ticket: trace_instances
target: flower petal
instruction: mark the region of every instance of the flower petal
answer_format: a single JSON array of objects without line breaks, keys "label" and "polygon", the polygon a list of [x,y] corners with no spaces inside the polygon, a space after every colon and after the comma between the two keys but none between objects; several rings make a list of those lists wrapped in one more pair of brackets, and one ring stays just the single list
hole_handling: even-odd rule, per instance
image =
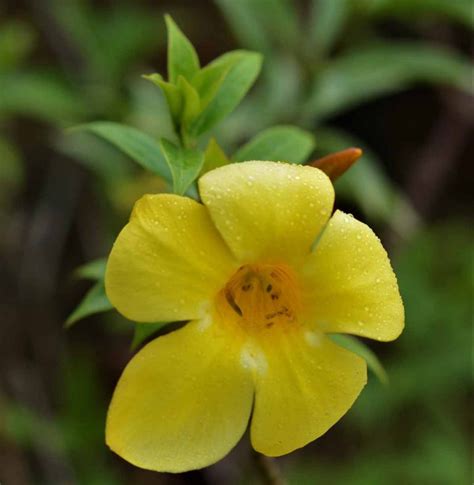
[{"label": "flower petal", "polygon": [[256,394],[251,426],[251,438],[253,446],[257,451],[269,456],[278,456],[288,453],[305,445],[322,435],[346,413],[356,399],[366,382],[366,365],[363,359],[333,343],[321,334],[295,332],[282,337],[277,345],[266,347],[264,351],[267,361],[264,369],[256,373]]},{"label": "flower petal", "polygon": [[218,229],[229,246],[240,261],[272,260],[297,261],[309,252],[312,243],[330,216],[334,199],[334,189],[328,177],[318,169],[293,164],[257,161],[252,161],[224,166],[207,173],[199,180],[199,185],[201,197]]},{"label": "flower petal", "polygon": [[396,279],[386,252],[377,237],[369,227],[344,213],[337,211],[331,219],[314,251],[309,258],[303,270],[306,290],[306,299],[311,321],[325,332],[338,333],[349,333],[384,341],[393,340],[399,336],[404,326],[404,310]]},{"label": "flower petal", "polygon": [[127,366],[116,388],[107,418],[106,439],[108,446],[127,461],[142,468],[158,471],[179,472],[208,466],[225,456],[239,440],[246,429],[251,410],[253,395],[253,383],[251,374],[238,363],[240,347],[213,325],[203,329],[203,322],[194,321],[183,328],[153,341],[142,349]]},{"label": "flower petal", "polygon": [[200,317],[203,313],[206,302],[212,299],[236,268],[232,255],[214,226],[205,207],[189,198],[169,194],[145,195],[136,203],[129,223],[118,236],[108,260],[105,282],[107,295],[113,305],[124,315],[131,320],[148,322],[186,320]]}]

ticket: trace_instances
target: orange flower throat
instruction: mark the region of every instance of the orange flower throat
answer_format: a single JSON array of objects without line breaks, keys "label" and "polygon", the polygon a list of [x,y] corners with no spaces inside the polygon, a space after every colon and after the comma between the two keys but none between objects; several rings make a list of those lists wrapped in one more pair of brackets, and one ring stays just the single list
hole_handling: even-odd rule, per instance
[{"label": "orange flower throat", "polygon": [[249,264],[241,267],[230,279],[218,296],[217,307],[225,321],[231,321],[236,323],[246,330],[270,328],[274,326],[279,326],[295,324],[300,304],[299,291],[294,273],[288,266],[280,264]]}]

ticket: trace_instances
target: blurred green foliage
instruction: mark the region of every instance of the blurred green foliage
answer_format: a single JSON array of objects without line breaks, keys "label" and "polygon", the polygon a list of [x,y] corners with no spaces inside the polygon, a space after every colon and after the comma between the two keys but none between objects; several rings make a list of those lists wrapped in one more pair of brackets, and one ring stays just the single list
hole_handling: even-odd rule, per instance
[{"label": "blurred green foliage", "polygon": [[[473,29],[474,23],[471,0],[310,0],[308,15],[302,15],[300,2],[288,0],[213,0],[236,40],[237,47],[264,54],[261,75],[247,97],[237,106],[254,81],[260,67],[260,55],[237,49],[202,68],[193,50],[182,38],[180,62],[168,67],[169,80],[155,74],[140,80],[142,72],[152,72],[152,55],[162,52],[166,37],[161,8],[127,0],[102,6],[88,0],[44,1],[52,31],[40,26],[38,11],[21,17],[3,17],[0,23],[0,221],[3,225],[25,183],[25,143],[11,136],[13,122],[27,118],[40,124],[48,135],[42,142],[68,162],[74,160],[90,171],[106,224],[102,237],[106,247],[126,219],[134,201],[145,192],[170,190],[172,183],[183,193],[198,173],[219,164],[251,158],[291,159],[297,163],[350,146],[364,147],[364,158],[336,184],[338,196],[355,205],[370,222],[404,237],[396,248],[395,268],[406,307],[407,325],[403,337],[382,356],[390,382],[385,388],[372,378],[354,408],[330,435],[282,463],[290,484],[456,484],[470,481],[468,390],[471,386],[470,349],[472,235],[463,222],[424,227],[404,192],[388,177],[376,153],[354,135],[336,127],[335,118],[360,105],[416,85],[441,86],[472,93],[472,65],[460,51],[429,41],[418,33],[447,24]],[[103,431],[108,395],[106,379],[98,357],[81,348],[65,355],[57,391],[57,410],[52,418],[2,395],[0,435],[25,450],[39,449],[70,462],[79,484],[130,484],[104,446]],[[68,322],[111,308],[103,289],[104,260],[80,268],[77,276],[95,282]],[[206,152],[204,159],[191,163],[191,177],[184,162],[179,173],[172,173],[160,146],[164,138],[177,147],[180,139]],[[107,313],[100,317],[111,337],[114,329],[132,334],[132,326]],[[165,324],[135,326],[134,349]],[[410,34],[401,40],[383,35],[383,22],[397,22]],[[192,43],[202,47],[209,24],[193,29]],[[194,23],[192,9],[177,10],[175,17]],[[41,62],[46,43],[54,62]],[[386,349],[378,343],[372,347],[379,356]],[[231,89],[244,76],[240,92]],[[64,132],[64,128],[78,125],[83,128]],[[286,146],[278,145],[275,140],[289,140]],[[332,450],[330,439],[341,439]],[[187,193],[194,196],[192,183]]]},{"label": "blurred green foliage", "polygon": [[[472,93],[472,65],[469,59],[454,51],[424,40],[409,41],[385,40],[376,30],[376,21],[395,15],[411,22],[447,16],[472,26],[473,15],[468,1],[451,2],[447,0],[428,2],[421,0],[402,1],[311,0],[309,15],[302,21],[295,7],[296,3],[289,0],[251,1],[214,0],[225,16],[242,46],[265,52],[265,62],[260,83],[218,134],[224,146],[234,146],[275,122],[289,122],[314,131],[320,153],[326,153],[346,147],[348,140],[355,146],[366,148],[365,143],[354,136],[334,129],[330,123],[331,119],[347,110],[378,97],[396,92],[419,83],[450,86]],[[366,154],[358,163],[358,169],[347,173],[344,179],[344,195],[358,204],[369,219],[390,224],[401,219],[394,217],[400,207],[399,200],[404,198],[382,170],[382,164],[372,152],[366,150]],[[403,209],[410,221],[409,227],[393,227],[402,235],[409,231],[415,216],[403,202]],[[360,175],[361,171],[372,181],[369,185]]]}]

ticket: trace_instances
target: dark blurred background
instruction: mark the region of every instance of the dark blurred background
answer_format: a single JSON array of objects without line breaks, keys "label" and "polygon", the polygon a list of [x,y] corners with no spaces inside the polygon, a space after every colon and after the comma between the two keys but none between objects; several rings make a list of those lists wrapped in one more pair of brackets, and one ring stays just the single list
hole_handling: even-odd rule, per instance
[{"label": "dark blurred background", "polygon": [[229,49],[248,48],[265,54],[263,72],[248,97],[214,134],[228,153],[264,128],[279,123],[293,123],[314,133],[318,144],[314,158],[348,146],[363,146],[366,156],[337,183],[337,206],[370,224],[381,237],[392,258],[406,307],[406,331],[392,344],[369,343],[387,369],[391,384],[384,386],[371,374],[365,391],[346,417],[318,441],[277,461],[290,484],[466,484],[471,482],[472,378],[471,370],[472,230],[468,221],[471,212],[473,139],[472,56],[473,3],[465,0],[281,0],[149,1],[23,0],[0,2],[0,482],[4,485],[43,484],[231,484],[258,483],[258,474],[246,437],[225,460],[207,469],[180,475],[160,474],[139,470],[109,452],[104,443],[105,414],[115,383],[132,354],[129,346],[134,326],[111,311],[91,315],[67,330],[62,326],[91,285],[74,277],[74,269],[88,261],[106,256],[134,201],[143,193],[162,191],[164,182],[136,167],[128,158],[91,134],[66,132],[67,127],[99,119],[126,123],[156,137],[166,135],[171,126],[160,91],[140,77],[143,73],[166,71],[166,49],[163,13],[169,12],[195,45],[203,65]]}]

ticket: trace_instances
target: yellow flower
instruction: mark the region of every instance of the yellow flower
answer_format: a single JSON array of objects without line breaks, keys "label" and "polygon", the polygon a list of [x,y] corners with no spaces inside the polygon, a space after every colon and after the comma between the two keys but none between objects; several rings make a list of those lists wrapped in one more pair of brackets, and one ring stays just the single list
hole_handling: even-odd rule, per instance
[{"label": "yellow flower", "polygon": [[396,339],[403,329],[404,311],[397,284],[385,250],[371,228],[338,210],[330,217],[335,196],[332,184],[323,172],[315,168],[280,163],[255,161],[225,166],[206,173],[198,183],[203,204],[179,195],[148,195],[137,201],[128,225],[121,231],[110,255],[106,275],[106,291],[111,302],[124,316],[139,322],[190,321],[185,326],[147,344],[128,364],[115,390],[107,418],[106,439],[111,449],[133,464],[151,470],[177,472],[204,467],[224,457],[241,438],[251,418],[250,434],[253,447],[268,457],[289,453],[322,435],[348,411],[367,381],[365,360],[333,343],[325,334],[348,333],[384,341]]}]

